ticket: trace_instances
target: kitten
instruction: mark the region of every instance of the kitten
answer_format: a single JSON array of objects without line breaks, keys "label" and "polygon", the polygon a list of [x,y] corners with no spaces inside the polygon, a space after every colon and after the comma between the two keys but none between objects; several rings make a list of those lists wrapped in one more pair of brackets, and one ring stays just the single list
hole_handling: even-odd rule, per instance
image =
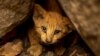
[{"label": "kitten", "polygon": [[71,32],[70,26],[71,22],[69,21],[67,17],[64,17],[59,13],[52,11],[47,11],[40,6],[41,5],[35,4],[34,6],[34,10],[33,19],[35,26],[31,29],[29,30],[28,34],[31,45],[31,46],[28,50],[29,53],[34,56],[39,56],[42,52],[42,48],[43,48],[41,44],[40,46],[40,42],[42,42],[46,44],[53,44],[57,42],[61,39],[64,37],[62,36],[64,36],[70,32]]}]

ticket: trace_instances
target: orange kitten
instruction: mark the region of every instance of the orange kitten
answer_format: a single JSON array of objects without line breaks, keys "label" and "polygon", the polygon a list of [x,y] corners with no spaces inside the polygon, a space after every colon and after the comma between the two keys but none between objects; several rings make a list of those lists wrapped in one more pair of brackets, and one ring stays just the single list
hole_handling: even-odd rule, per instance
[{"label": "orange kitten", "polygon": [[60,14],[56,12],[52,11],[47,11],[40,6],[41,5],[36,4],[34,7],[34,11],[33,20],[35,24],[35,26],[31,29],[29,31],[28,36],[29,34],[29,39],[32,47],[31,47],[28,49],[29,53],[30,53],[34,56],[39,56],[40,55],[42,51],[42,47],[39,42],[40,41],[46,44],[53,44],[57,42],[72,30],[69,29],[69,25],[71,24],[69,20],[67,19],[69,18],[64,17]]}]

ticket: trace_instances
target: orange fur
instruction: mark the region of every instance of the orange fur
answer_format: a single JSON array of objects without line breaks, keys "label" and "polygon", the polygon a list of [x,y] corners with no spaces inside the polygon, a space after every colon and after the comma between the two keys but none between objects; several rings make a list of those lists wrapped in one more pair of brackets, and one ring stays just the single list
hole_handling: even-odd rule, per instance
[{"label": "orange fur", "polygon": [[63,36],[64,36],[70,32],[70,30],[68,26],[71,24],[67,17],[63,17],[59,12],[55,11],[47,11],[40,6],[41,5],[35,4],[34,9],[33,20],[35,24],[35,26],[31,29],[30,29],[28,33],[30,42],[32,47],[31,46],[28,50],[29,53],[33,52],[32,55],[35,56],[33,55],[38,56],[40,55],[42,51],[42,47],[39,42],[40,41],[45,43],[46,44],[53,44],[57,42],[58,42],[59,39],[63,38]]},{"label": "orange fur", "polygon": [[[49,12],[51,11],[48,12],[38,5],[35,6],[36,9],[34,10],[35,12],[33,13],[35,13],[33,17],[33,21],[35,22],[35,29],[36,31],[40,36],[41,41],[45,42],[43,43],[51,44],[56,42],[60,39],[70,31],[68,28],[68,24],[69,26],[71,24],[69,20],[67,19],[69,18],[64,17],[60,14],[56,12],[51,12],[53,11]],[[43,31],[42,27],[43,25],[46,29],[46,33],[44,32]],[[55,34],[56,29],[57,30],[60,31],[58,34]],[[50,43],[47,43],[48,42]]]}]

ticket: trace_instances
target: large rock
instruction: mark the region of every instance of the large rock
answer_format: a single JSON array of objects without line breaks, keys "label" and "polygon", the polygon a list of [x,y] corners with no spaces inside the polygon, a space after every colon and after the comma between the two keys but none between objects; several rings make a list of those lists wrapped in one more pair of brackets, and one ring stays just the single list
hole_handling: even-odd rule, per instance
[{"label": "large rock", "polygon": [[100,0],[59,0],[59,1],[65,12],[68,16],[75,26],[77,30],[82,37],[82,38],[85,42],[91,49],[95,54],[96,56],[100,56],[100,2],[99,4]]},{"label": "large rock", "polygon": [[11,31],[11,30],[22,22],[26,20],[26,18],[29,14],[30,10],[32,6],[31,7],[32,3],[31,0],[0,0],[0,38],[6,34],[7,32]]}]

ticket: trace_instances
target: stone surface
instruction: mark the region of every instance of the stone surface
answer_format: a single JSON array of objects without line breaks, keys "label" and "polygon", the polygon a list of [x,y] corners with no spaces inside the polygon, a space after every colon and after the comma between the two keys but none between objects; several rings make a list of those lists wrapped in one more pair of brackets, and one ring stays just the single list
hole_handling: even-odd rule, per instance
[{"label": "stone surface", "polygon": [[19,54],[20,54],[23,49],[22,42],[23,41],[17,39],[11,42],[9,42],[5,44],[2,46],[0,46],[0,56],[15,56]]},{"label": "stone surface", "polygon": [[92,50],[95,54],[96,56],[100,56],[100,2],[99,4],[100,0],[59,0],[60,3],[65,12],[72,22],[81,36],[82,36],[82,38],[86,43]]},{"label": "stone surface", "polygon": [[26,18],[29,14],[30,10],[32,6],[32,4],[31,0],[0,0],[0,38],[6,34],[6,33],[10,31],[15,27],[21,23],[26,20]]},{"label": "stone surface", "polygon": [[70,47],[67,52],[65,52],[64,56],[95,56],[85,50],[84,47],[82,47],[78,45],[73,45],[75,46]]},{"label": "stone surface", "polygon": [[49,51],[48,51],[45,56],[55,56],[55,54],[53,52]]}]

